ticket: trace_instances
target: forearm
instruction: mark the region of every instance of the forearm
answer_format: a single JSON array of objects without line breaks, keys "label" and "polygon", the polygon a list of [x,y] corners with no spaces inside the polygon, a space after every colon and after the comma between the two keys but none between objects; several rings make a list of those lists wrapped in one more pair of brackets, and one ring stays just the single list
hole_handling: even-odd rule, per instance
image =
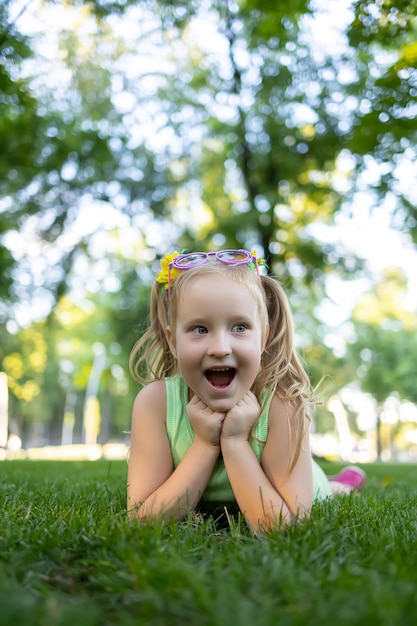
[{"label": "forearm", "polygon": [[244,516],[255,532],[259,532],[260,529],[270,530],[274,527],[282,527],[291,521],[292,515],[283,499],[270,482],[263,470],[253,450],[248,441],[230,438],[222,441],[221,446],[224,464],[238,505]]},{"label": "forearm", "polygon": [[194,508],[198,503],[208,483],[221,449],[196,440],[189,448],[178,466],[167,479],[151,494],[145,500],[135,507],[134,516],[147,521],[169,518],[181,519],[187,511]]}]

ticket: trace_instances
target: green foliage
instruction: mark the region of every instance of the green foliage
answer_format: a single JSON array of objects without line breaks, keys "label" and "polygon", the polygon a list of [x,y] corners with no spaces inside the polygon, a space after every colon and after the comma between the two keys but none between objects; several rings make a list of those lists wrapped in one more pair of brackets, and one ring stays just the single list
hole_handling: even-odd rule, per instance
[{"label": "green foliage", "polygon": [[[297,6],[243,3],[239,5],[217,4],[217,29],[228,46],[224,63],[228,69],[221,71],[217,54],[209,54],[198,67],[184,65],[176,77],[176,86],[169,82],[169,91],[160,92],[160,98],[170,99],[172,108],[180,106],[195,109],[197,120],[201,88],[204,92],[206,117],[204,139],[200,152],[200,165],[195,174],[200,187],[202,200],[212,213],[212,219],[199,233],[189,229],[184,230],[181,241],[185,248],[190,240],[215,249],[220,237],[225,246],[260,245],[268,257],[273,271],[277,263],[285,267],[291,277],[291,259],[298,258],[308,281],[319,276],[328,266],[333,247],[320,248],[308,231],[312,222],[330,224],[340,205],[340,198],[330,181],[341,146],[338,119],[328,111],[327,103],[333,88],[323,80],[322,75],[308,49],[309,42],[299,37],[302,22],[298,11],[309,12],[308,6],[301,3]],[[309,97],[305,81],[310,81],[322,91],[319,96]],[[310,121],[298,117],[302,106],[308,109]],[[288,219],[279,218],[278,206],[285,207]],[[346,268],[342,254],[337,260],[338,269]],[[239,59],[241,51],[248,55],[245,64]],[[172,89],[182,95],[182,99],[172,97]],[[220,101],[227,111],[222,112],[215,101]],[[190,163],[189,174],[195,171],[195,164]]]},{"label": "green foliage", "polygon": [[[30,131],[37,122],[35,113],[36,101],[30,94],[27,82],[14,76],[15,64],[30,56],[30,50],[24,37],[17,32],[7,21],[7,6],[4,2],[0,7],[0,145],[4,147],[0,152],[0,198],[6,189],[13,193],[18,189],[21,183],[20,170],[25,170],[29,168],[31,163],[31,151]],[[0,214],[0,271],[1,275],[0,290],[0,298],[8,297],[12,284],[12,271],[14,264],[14,259],[10,252],[3,242],[3,236],[15,225],[12,216],[2,210]]]},{"label": "green foliage", "polygon": [[[75,27],[66,21],[57,35],[56,58],[49,63],[38,52],[44,33],[30,40],[19,32],[19,18],[11,25],[11,1],[0,7],[0,143],[8,148],[0,152],[0,319],[2,334],[1,357],[27,354],[9,302],[14,299],[20,306],[49,298],[50,314],[44,325],[46,370],[34,374],[27,365],[19,386],[32,382],[42,391],[29,403],[12,393],[13,414],[26,426],[33,418],[59,427],[67,389],[76,389],[79,408],[91,368],[93,343],[98,341],[113,349],[102,381],[117,432],[125,428],[134,386],[119,373],[126,369],[129,350],[147,317],[147,291],[152,272],[139,272],[172,247],[199,249],[239,246],[255,248],[269,260],[270,271],[285,283],[301,324],[301,343],[315,382],[332,371],[332,389],[356,376],[349,364],[321,345],[325,335],[314,309],[325,296],[327,277],[334,271],[347,278],[364,270],[362,263],[341,246],[318,239],[317,228],[331,227],[359,189],[371,189],[375,203],[394,198],[397,226],[417,237],[417,214],[412,185],[401,185],[401,165],[415,161],[416,132],[414,117],[416,103],[415,2],[354,2],[347,47],[323,53],[308,31],[318,11],[309,1],[279,2],[252,0],[203,2],[78,0],[72,3],[45,3],[51,10],[62,5],[79,13]],[[101,214],[111,210],[137,235],[137,247],[113,255],[107,248],[115,234],[108,229],[99,254],[94,239],[102,227]],[[110,273],[121,288],[109,288],[103,279],[94,292],[87,283],[94,267],[105,259],[112,262]],[[94,307],[81,323],[64,325],[58,314],[74,312],[77,299],[90,299]],[[71,350],[64,357],[73,364],[70,375],[60,376],[61,348],[65,333]],[[13,256],[6,243],[18,235],[24,237],[24,249]],[[339,185],[341,161],[348,156],[352,165]],[[378,174],[372,183],[363,183],[369,163]],[[79,217],[87,215],[95,228],[80,229]],[[123,24],[138,26],[131,38]],[[81,279],[74,274],[77,267],[88,268]],[[36,263],[30,253],[33,247],[39,251]],[[201,23],[210,37],[201,37]],[[56,70],[60,77],[56,85],[52,77]],[[31,334],[39,332],[35,322]]]},{"label": "green foliage", "polygon": [[367,159],[372,158],[379,167],[379,177],[373,186],[382,200],[389,193],[395,201],[405,227],[417,241],[417,214],[413,197],[397,183],[402,165],[408,161],[414,161],[416,157],[415,147],[417,135],[415,120],[417,101],[416,81],[417,77],[416,17],[417,3],[401,1],[364,2],[357,0],[354,4],[355,16],[348,30],[349,42],[356,52],[357,60],[356,66],[357,82],[352,87],[352,91],[358,99],[358,108],[353,124],[353,131],[348,147],[359,156],[358,164],[363,167]]},{"label": "green foliage", "polygon": [[[174,140],[154,153],[145,143],[131,146],[132,116],[118,113],[114,104],[113,78],[123,83],[122,90],[135,98],[137,111],[148,105],[147,96],[141,97],[141,83],[114,69],[118,59],[131,59],[134,51],[113,33],[107,17],[136,9],[135,3],[85,3],[90,21],[96,15],[95,34],[88,39],[88,51],[78,32],[64,29],[61,35],[62,68],[70,71],[71,79],[60,102],[46,89],[39,97],[42,114],[35,98],[32,114],[38,117],[37,154],[47,156],[36,161],[36,193],[27,193],[28,185],[20,183],[21,215],[33,212],[53,215],[41,229],[43,237],[55,241],[75,219],[81,199],[87,195],[106,203],[112,203],[114,192],[108,181],[117,181],[119,209],[128,215],[149,211],[158,219],[173,221],[182,196],[192,192],[191,203],[196,193],[211,213],[211,223],[201,228],[185,225],[177,238],[189,249],[191,242],[215,248],[220,237],[228,245],[260,245],[269,258],[272,269],[283,266],[292,277],[292,259],[297,258],[307,281],[316,280],[331,267],[351,272],[360,266],[345,262],[343,252],[335,256],[333,247],[318,245],[309,228],[314,223],[331,224],[344,199],[331,181],[340,152],[345,148],[350,126],[344,131],[340,122],[340,107],[335,107],[334,95],[345,88],[338,79],[338,68],[347,61],[337,57],[318,62],[310,49],[313,44],[303,33],[305,17],[313,12],[308,2],[286,3],[207,3],[138,2],[144,18],[159,19],[165,49],[161,47],[162,58],[176,62],[175,76],[154,72],[158,95],[151,103],[173,133]],[[223,56],[186,42],[195,18],[207,16],[229,48]],[[65,288],[75,254],[62,256],[62,275],[54,291],[59,295]],[[360,154],[364,136],[361,123],[352,138],[352,149]],[[280,205],[291,215],[290,221],[280,216]],[[149,43],[146,35],[137,44],[138,51]],[[200,140],[191,140],[190,127]],[[354,70],[356,61],[353,54],[349,61]],[[378,147],[368,143],[368,151]],[[414,213],[410,202],[407,211]]]},{"label": "green foliage", "polygon": [[[128,521],[125,511],[126,463],[90,462],[60,463],[13,461],[2,463],[0,483],[0,595],[1,605],[0,624],[69,626],[77,621],[86,626],[154,624],[225,626],[235,621],[242,625],[279,623],[292,624],[333,625],[336,616],[341,626],[366,626],[373,622],[386,626],[407,622],[417,609],[415,593],[416,578],[413,545],[417,504],[414,470],[412,466],[368,465],[368,482],[364,491],[356,497],[345,497],[315,505],[311,519],[295,525],[283,533],[277,532],[256,539],[239,520],[231,520],[230,528],[217,529],[212,519],[200,520],[191,517],[182,523],[151,526]],[[338,470],[333,464],[325,464],[328,474]]]},{"label": "green foliage", "polygon": [[417,349],[417,340],[415,331],[410,332],[363,324],[358,324],[356,328],[358,338],[352,351],[361,360],[360,373],[361,388],[366,392],[370,392],[379,403],[383,403],[392,393],[396,393],[402,399],[417,403],[417,391],[415,383],[415,357]]},{"label": "green foliage", "polygon": [[354,311],[356,339],[349,347],[349,354],[358,367],[358,373],[362,389],[370,393],[381,405],[394,392],[402,399],[417,403],[417,394],[415,382],[415,356],[417,348],[417,340],[416,336],[417,320],[416,315],[403,306],[407,283],[400,272],[391,271],[386,273],[382,281],[376,285],[373,293],[365,294]]},{"label": "green foliage", "polygon": [[397,0],[393,2],[389,0],[383,0],[376,2],[369,2],[361,0],[356,0],[353,4],[355,12],[355,17],[348,32],[353,45],[362,47],[376,42],[387,48],[395,48],[415,34],[416,26],[417,4],[416,0]]}]

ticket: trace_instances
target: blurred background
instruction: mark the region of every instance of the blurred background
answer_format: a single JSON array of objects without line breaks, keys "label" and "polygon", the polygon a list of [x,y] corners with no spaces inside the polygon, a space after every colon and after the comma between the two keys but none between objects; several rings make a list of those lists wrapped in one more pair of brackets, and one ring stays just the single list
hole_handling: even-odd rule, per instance
[{"label": "blurred background", "polygon": [[294,311],[298,346],[321,402],[313,416],[313,450],[318,456],[351,461],[417,460],[417,123],[417,0],[338,1],[312,0],[192,0],[177,2],[170,0],[2,0],[0,12],[0,458],[126,457],[132,403],[138,389],[128,372],[128,354],[147,322],[149,289],[162,256],[175,249],[204,250],[244,246],[268,260],[270,272],[284,284]]}]

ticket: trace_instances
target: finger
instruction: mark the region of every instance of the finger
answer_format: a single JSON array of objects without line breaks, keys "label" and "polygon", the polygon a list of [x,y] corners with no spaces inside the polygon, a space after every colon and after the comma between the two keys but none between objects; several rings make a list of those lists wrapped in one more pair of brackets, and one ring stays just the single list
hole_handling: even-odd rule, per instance
[{"label": "finger", "polygon": [[256,396],[250,391],[248,391],[237,404],[236,406],[240,406],[245,405],[250,406],[258,403]]}]

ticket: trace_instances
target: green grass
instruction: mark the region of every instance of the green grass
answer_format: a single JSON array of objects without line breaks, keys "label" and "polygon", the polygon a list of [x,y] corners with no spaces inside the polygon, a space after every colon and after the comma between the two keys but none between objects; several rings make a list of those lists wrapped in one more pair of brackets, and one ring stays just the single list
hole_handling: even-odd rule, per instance
[{"label": "green grass", "polygon": [[[417,617],[417,483],[415,465],[370,465],[365,468],[369,477],[366,488],[360,495],[328,501],[315,507],[311,519],[294,526],[284,533],[276,532],[266,537],[254,538],[239,519],[228,530],[217,530],[211,520],[202,522],[189,519],[182,523],[160,525],[155,528],[127,520],[125,512],[126,462],[78,462],[7,461],[0,463],[0,624],[10,626],[106,626],[127,625],[260,626],[273,625],[344,626],[377,624],[385,626],[415,624]],[[325,471],[333,474],[339,467],[325,462]]]}]

